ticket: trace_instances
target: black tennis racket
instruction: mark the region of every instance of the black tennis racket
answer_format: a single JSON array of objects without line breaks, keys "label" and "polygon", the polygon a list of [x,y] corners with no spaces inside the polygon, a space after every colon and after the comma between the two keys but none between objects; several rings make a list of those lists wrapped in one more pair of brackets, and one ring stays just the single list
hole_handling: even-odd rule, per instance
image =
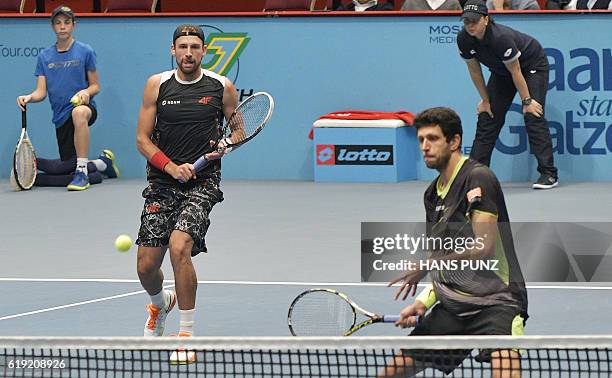
[{"label": "black tennis racket", "polygon": [[[400,319],[400,315],[379,315],[363,309],[344,294],[332,289],[322,288],[314,288],[306,291],[298,295],[291,303],[288,314],[288,324],[291,334],[295,336],[349,336],[364,327],[376,323],[393,323]],[[357,313],[364,315],[366,319],[357,324]],[[417,315],[417,325],[421,319]]]},{"label": "black tennis racket", "polygon": [[[226,149],[229,151],[234,150],[251,140],[262,131],[269,120],[274,110],[274,101],[271,95],[265,92],[258,92],[241,102],[221,129],[219,142],[214,146],[215,150],[221,140],[226,140]],[[200,171],[209,162],[203,155],[194,164],[196,172]]]},{"label": "black tennis racket", "polygon": [[26,111],[22,110],[22,131],[13,156],[13,167],[11,173],[11,183],[14,184],[13,188],[18,191],[31,189],[35,182],[37,171],[37,166],[35,152],[34,148],[29,138],[27,131],[27,122]]}]

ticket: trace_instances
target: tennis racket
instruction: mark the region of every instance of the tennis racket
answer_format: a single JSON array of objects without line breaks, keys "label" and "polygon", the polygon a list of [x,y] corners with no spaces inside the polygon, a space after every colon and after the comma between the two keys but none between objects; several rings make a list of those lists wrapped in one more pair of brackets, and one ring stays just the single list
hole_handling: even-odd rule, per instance
[{"label": "tennis racket", "polygon": [[16,191],[31,189],[35,182],[37,171],[37,166],[35,152],[34,148],[29,138],[27,131],[27,121],[26,112],[25,109],[22,113],[22,131],[13,156],[13,168],[11,174],[11,181]]},{"label": "tennis racket", "polygon": [[[221,140],[225,140],[228,152],[236,149],[251,140],[262,131],[272,115],[274,108],[274,101],[271,95],[265,92],[258,92],[241,102],[221,129],[220,138],[215,146],[215,150]],[[200,171],[209,162],[203,155],[194,164],[196,172]]]},{"label": "tennis racket", "polygon": [[[288,324],[291,334],[295,336],[349,336],[364,327],[376,323],[393,323],[400,319],[400,315],[379,315],[363,309],[344,294],[332,289],[322,288],[314,288],[306,291],[298,295],[291,303],[288,314]],[[367,319],[357,324],[357,313],[364,315]],[[417,325],[421,319],[417,315]]]}]

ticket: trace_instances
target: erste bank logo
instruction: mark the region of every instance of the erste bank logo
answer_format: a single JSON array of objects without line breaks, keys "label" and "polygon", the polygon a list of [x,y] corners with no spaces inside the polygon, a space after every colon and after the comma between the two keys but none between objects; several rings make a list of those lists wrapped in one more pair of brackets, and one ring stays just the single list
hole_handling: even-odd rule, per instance
[{"label": "erste bank logo", "polygon": [[330,145],[325,144],[321,145],[316,145],[316,165],[335,165],[335,145]]}]

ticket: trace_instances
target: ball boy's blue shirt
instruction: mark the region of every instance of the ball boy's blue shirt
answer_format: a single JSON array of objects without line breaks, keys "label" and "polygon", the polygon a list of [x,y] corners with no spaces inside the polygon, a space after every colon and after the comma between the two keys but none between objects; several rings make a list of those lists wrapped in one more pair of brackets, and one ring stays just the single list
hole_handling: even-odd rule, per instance
[{"label": "ball boy's blue shirt", "polygon": [[[35,72],[35,76],[44,76],[46,79],[47,91],[53,114],[52,122],[54,123],[56,128],[60,128],[71,115],[73,106],[70,102],[71,97],[81,90],[86,89],[89,85],[87,78],[87,71],[96,71],[96,56],[94,50],[88,45],[75,40],[69,50],[64,52],[58,52],[55,45],[45,49],[39,56]],[[92,98],[89,103],[95,107],[95,103]]]}]

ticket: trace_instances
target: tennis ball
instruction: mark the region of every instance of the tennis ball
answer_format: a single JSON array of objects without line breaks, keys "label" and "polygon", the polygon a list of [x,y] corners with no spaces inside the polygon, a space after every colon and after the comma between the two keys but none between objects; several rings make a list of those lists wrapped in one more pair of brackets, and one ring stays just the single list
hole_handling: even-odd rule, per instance
[{"label": "tennis ball", "polygon": [[73,106],[75,107],[81,105],[81,102],[79,97],[76,93],[71,99],[70,101]]},{"label": "tennis ball", "polygon": [[123,235],[118,236],[115,241],[115,248],[120,252],[125,252],[129,251],[132,245],[132,242],[131,238],[127,235],[123,234]]}]

